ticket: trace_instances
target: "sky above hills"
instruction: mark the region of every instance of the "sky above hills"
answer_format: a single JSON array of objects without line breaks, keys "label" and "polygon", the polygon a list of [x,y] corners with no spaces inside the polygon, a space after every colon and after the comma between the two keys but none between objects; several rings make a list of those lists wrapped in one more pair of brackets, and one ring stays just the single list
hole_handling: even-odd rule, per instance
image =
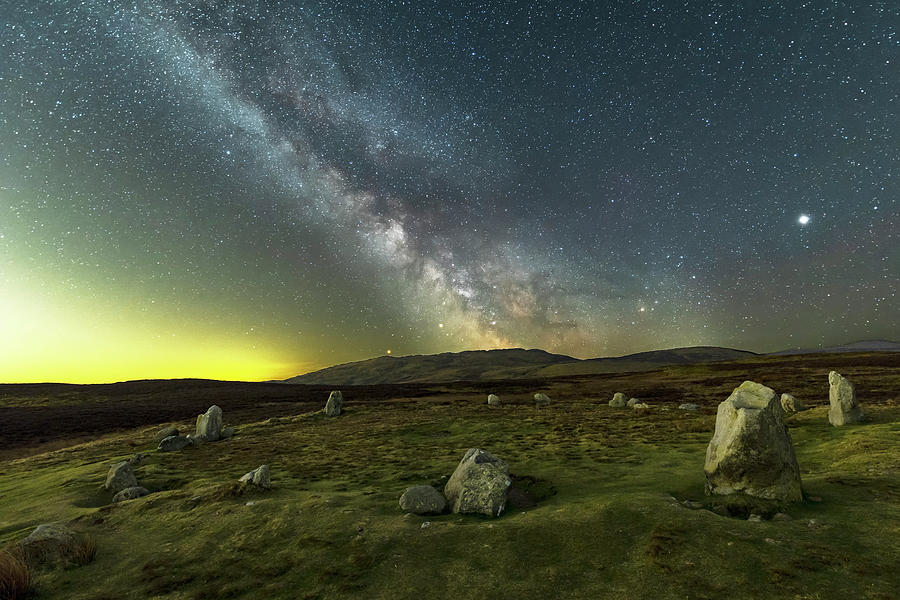
[{"label": "sky above hills", "polygon": [[898,321],[900,154],[900,3],[854,1],[742,3],[668,1],[622,2],[435,2],[5,1],[0,9],[0,381],[105,381],[147,377],[278,378],[370,356],[522,346],[588,358],[703,343],[763,352],[896,336]]}]

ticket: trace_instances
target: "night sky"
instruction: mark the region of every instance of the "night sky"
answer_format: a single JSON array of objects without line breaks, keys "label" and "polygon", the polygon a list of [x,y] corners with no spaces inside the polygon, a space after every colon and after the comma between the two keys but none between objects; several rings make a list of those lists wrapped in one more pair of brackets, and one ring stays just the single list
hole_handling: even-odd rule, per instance
[{"label": "night sky", "polygon": [[0,381],[106,381],[153,377],[282,378],[328,365],[378,356],[528,346],[585,358],[700,344],[768,351],[897,336],[900,259],[900,3],[849,1],[712,2],[675,0],[600,2],[430,2],[0,1]]}]

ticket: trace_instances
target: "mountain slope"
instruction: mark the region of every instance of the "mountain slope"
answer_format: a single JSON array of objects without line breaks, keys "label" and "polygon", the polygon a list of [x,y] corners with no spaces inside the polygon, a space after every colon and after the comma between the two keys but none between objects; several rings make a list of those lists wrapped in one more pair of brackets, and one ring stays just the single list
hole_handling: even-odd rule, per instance
[{"label": "mountain slope", "polygon": [[896,352],[900,351],[900,343],[887,340],[867,340],[823,348],[808,349],[794,348],[772,353],[774,355],[809,354],[832,353],[865,352]]}]

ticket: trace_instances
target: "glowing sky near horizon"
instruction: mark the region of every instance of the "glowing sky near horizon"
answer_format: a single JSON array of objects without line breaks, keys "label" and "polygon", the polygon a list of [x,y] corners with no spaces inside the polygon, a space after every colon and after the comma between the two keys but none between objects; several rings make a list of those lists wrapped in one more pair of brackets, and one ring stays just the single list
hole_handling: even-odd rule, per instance
[{"label": "glowing sky near horizon", "polygon": [[900,5],[885,2],[769,3],[747,7],[718,2],[401,2],[53,1],[4,2],[0,11],[0,381],[96,381],[160,377],[281,378],[332,364],[377,356],[519,346],[588,357],[700,344],[766,351],[898,336],[900,134]]}]

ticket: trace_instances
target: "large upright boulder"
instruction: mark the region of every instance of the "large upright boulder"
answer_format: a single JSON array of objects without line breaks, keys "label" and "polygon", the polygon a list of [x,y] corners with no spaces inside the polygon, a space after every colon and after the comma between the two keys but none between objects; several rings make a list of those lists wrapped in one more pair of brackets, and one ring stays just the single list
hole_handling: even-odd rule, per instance
[{"label": "large upright boulder", "polygon": [[707,449],[705,465],[706,493],[712,495],[725,495],[740,493],[764,499],[783,501],[802,501],[802,492],[799,468],[790,435],[784,423],[780,399],[771,388],[751,381],[746,381],[718,406],[715,432]]},{"label": "large upright boulder", "polygon": [[498,517],[504,510],[511,481],[508,466],[506,462],[481,449],[472,448],[467,451],[444,488],[444,494],[453,513],[474,513]]},{"label": "large upright boulder", "polygon": [[127,488],[137,487],[138,483],[131,464],[127,461],[122,461],[115,464],[110,467],[104,487],[115,494]]},{"label": "large upright boulder", "polygon": [[835,371],[830,371],[829,376],[829,395],[830,407],[828,415],[829,422],[834,426],[842,426],[846,424],[858,423],[863,421],[863,414],[856,399],[855,386],[848,380]]},{"label": "large upright boulder", "polygon": [[609,406],[615,408],[622,408],[626,407],[627,397],[624,393],[620,392],[616,392],[613,397],[609,402]]},{"label": "large upright boulder", "polygon": [[220,439],[223,424],[222,413],[222,409],[216,405],[212,405],[204,414],[202,414],[197,417],[195,437],[200,438],[205,441],[216,441]]},{"label": "large upright boulder", "polygon": [[342,392],[338,391],[332,391],[329,396],[325,408],[325,414],[329,417],[334,417],[340,415],[342,410],[342,402],[343,404]]}]

